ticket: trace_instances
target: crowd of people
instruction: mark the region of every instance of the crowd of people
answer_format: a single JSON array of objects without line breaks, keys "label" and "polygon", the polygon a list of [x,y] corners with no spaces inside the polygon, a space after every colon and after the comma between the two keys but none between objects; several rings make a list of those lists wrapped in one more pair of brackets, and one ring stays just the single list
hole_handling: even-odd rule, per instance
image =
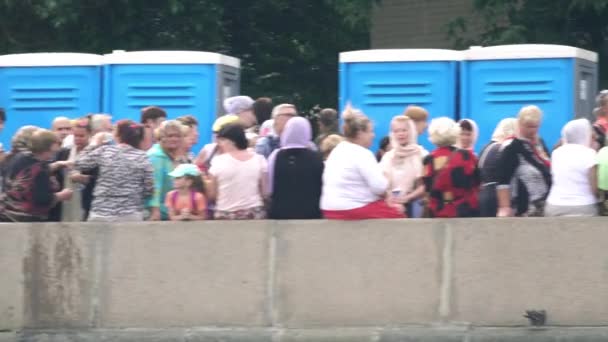
[{"label": "crowd of people", "polygon": [[[538,134],[544,115],[537,106],[526,106],[498,124],[491,138],[477,156],[475,151],[479,130],[475,122],[469,119],[455,121],[444,116],[430,120],[426,108],[409,106],[391,119],[389,137],[383,138],[376,154],[370,150],[374,138],[374,122],[361,111],[348,105],[341,115],[331,108],[321,110],[314,130],[309,120],[299,115],[293,104],[273,104],[271,98],[230,97],[223,102],[226,114],[216,119],[212,127],[213,141],[198,151],[192,150],[199,140],[199,124],[194,115],[184,115],[169,121],[164,109],[152,106],[141,109],[141,121],[120,120],[113,124],[109,114],[92,114],[76,119],[57,117],[49,129],[25,125],[13,134],[10,149],[0,153],[0,222],[83,221],[106,222],[131,221],[165,221],[272,219],[320,219],[357,220],[361,219],[538,216],[596,216],[608,212],[608,147],[604,147],[608,128],[608,91],[601,91],[597,98],[596,122],[576,118],[563,127],[561,140],[550,151]],[[426,130],[435,149],[427,151],[419,143],[419,138]],[[7,113],[0,109],[0,129],[7,119]]]}]

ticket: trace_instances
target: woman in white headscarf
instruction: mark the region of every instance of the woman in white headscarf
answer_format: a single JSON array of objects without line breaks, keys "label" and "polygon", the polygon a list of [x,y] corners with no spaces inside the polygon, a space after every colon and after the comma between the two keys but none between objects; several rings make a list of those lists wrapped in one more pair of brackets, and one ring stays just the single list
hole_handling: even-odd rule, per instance
[{"label": "woman in white headscarf", "polygon": [[491,140],[482,150],[479,157],[478,166],[480,170],[481,177],[480,204],[480,217],[496,217],[498,206],[497,208],[496,186],[498,182],[498,169],[500,152],[504,141],[515,136],[517,121],[515,118],[506,118],[500,121],[493,134]]},{"label": "woman in white headscarf", "polygon": [[479,132],[477,124],[473,120],[467,119],[463,119],[458,122],[461,130],[459,138],[456,147],[463,149],[468,150],[474,153],[476,143],[478,138]]},{"label": "woman in white headscarf", "polygon": [[417,143],[417,133],[415,123],[409,118],[402,115],[398,115],[393,118],[391,122],[390,143],[391,149],[384,154],[380,163],[384,173],[389,181],[389,193],[387,197],[392,205],[397,208],[402,212],[407,211],[408,217],[419,217],[418,212],[421,214],[421,210],[417,211],[413,205],[416,199],[418,199],[424,195],[424,188],[421,179],[423,173],[422,154],[422,150]]},{"label": "woman in white headscarf", "polygon": [[577,119],[567,123],[562,130],[562,139],[564,144],[554,151],[551,158],[551,169],[553,184],[548,196],[545,211],[545,216],[594,216],[598,215],[597,202],[597,167],[596,152],[591,148],[592,140],[592,127],[588,119]]}]

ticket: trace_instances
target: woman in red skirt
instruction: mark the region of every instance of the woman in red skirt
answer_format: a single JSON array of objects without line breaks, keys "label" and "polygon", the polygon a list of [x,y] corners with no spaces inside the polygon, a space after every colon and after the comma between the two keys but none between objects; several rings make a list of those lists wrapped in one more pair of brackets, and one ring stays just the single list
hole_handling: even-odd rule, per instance
[{"label": "woman in red skirt", "polygon": [[384,198],[388,188],[389,184],[373,154],[369,149],[374,138],[373,123],[361,112],[353,109],[348,106],[343,114],[344,125],[343,129],[346,140],[338,144],[327,159],[323,176],[323,188],[321,200],[321,208],[326,219],[351,220],[395,218],[404,218],[405,216],[397,210],[387,204]]}]

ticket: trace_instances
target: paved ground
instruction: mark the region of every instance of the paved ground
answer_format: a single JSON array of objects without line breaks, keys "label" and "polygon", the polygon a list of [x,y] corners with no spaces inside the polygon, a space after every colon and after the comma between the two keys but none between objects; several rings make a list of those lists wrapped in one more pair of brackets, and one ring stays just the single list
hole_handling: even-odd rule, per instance
[{"label": "paved ground", "polygon": [[156,330],[146,329],[103,330],[81,331],[29,331],[0,333],[0,342],[160,342],[334,342],[482,342],[608,342],[608,327],[590,328],[542,328],[538,329],[518,328],[430,328],[368,329],[308,329],[304,330],[258,329],[219,329],[215,328],[185,329],[162,329]]}]

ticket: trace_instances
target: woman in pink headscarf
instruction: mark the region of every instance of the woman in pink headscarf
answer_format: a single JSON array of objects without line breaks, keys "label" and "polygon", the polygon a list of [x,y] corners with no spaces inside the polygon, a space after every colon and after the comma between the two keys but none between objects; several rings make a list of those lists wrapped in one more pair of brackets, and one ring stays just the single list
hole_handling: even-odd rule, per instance
[{"label": "woman in pink headscarf", "polygon": [[402,212],[407,212],[407,217],[417,217],[415,210],[412,206],[415,200],[423,196],[424,192],[424,187],[421,181],[423,173],[422,150],[417,143],[417,133],[414,121],[404,115],[398,115],[393,118],[391,122],[390,142],[391,148],[383,157],[380,164],[385,175],[389,182],[389,194],[386,196],[390,204],[398,209]]},{"label": "woman in pink headscarf", "polygon": [[269,219],[320,219],[322,216],[319,204],[321,195],[322,181],[324,166],[322,155],[318,152],[310,149],[312,140],[312,131],[310,123],[304,117],[294,117],[288,121],[280,137],[281,148],[276,150],[268,158],[268,191],[271,195],[271,203],[269,211]]},{"label": "woman in pink headscarf", "polygon": [[478,138],[479,132],[477,124],[473,120],[467,119],[463,119],[458,122],[461,129],[460,137],[456,146],[457,148],[464,149],[470,151],[474,153],[475,146]]}]

